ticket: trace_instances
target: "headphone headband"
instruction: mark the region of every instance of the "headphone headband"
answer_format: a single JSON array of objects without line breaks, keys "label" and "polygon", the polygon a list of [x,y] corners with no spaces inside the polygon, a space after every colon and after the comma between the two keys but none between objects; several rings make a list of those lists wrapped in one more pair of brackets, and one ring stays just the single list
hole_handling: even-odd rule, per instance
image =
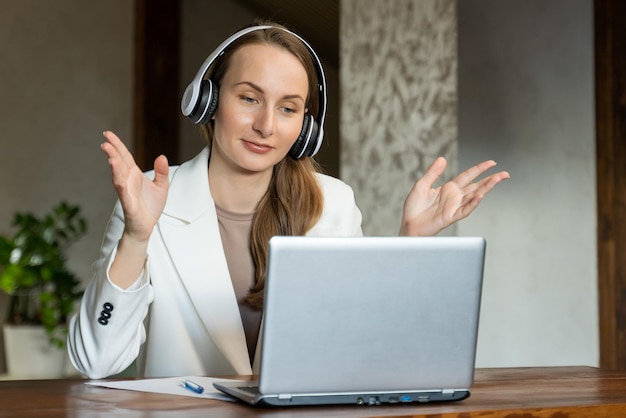
[{"label": "headphone headband", "polygon": [[[183,115],[194,119],[194,123],[198,124],[205,119],[205,114],[211,111],[209,106],[202,110],[203,114],[199,116],[193,114],[200,109],[197,109],[202,100],[202,83],[207,72],[216,59],[223,55],[230,45],[238,39],[247,34],[256,31],[268,29],[272,28],[282,30],[291,35],[294,36],[304,44],[313,60],[317,76],[317,86],[320,103],[319,104],[318,114],[314,122],[308,125],[317,124],[316,130],[312,125],[308,129],[313,138],[309,134],[306,138],[302,138],[305,142],[296,153],[292,157],[297,159],[307,155],[312,156],[318,152],[322,142],[324,133],[323,128],[327,107],[326,80],[321,61],[311,46],[300,36],[284,28],[267,25],[260,25],[245,28],[235,33],[222,42],[205,60],[194,78],[185,90],[181,102],[181,111]],[[309,144],[310,140],[316,141],[314,148],[310,149]],[[307,125],[306,121],[307,115],[305,115],[305,125]],[[212,95],[213,91],[208,92]]]}]

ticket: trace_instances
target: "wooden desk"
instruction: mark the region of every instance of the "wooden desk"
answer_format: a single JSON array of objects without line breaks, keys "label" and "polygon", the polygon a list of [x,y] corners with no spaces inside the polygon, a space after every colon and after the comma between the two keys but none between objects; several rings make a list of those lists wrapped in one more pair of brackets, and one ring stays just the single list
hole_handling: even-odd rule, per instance
[{"label": "wooden desk", "polygon": [[626,374],[587,367],[556,367],[543,368],[480,369],[476,371],[475,381],[470,398],[460,402],[407,405],[367,406],[301,407],[273,409],[251,408],[243,404],[170,395],[165,395],[92,387],[77,379],[24,381],[0,381],[0,417],[27,416],[47,417],[60,416],[82,417],[137,416],[162,417],[192,417],[196,416],[228,418],[265,417],[383,417],[493,418],[497,417],[522,418],[626,417]]}]

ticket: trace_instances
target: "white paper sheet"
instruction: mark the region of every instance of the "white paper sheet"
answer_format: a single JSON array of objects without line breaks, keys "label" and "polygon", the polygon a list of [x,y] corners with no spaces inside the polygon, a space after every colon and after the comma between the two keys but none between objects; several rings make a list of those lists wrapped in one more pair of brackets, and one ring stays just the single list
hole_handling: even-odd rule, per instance
[{"label": "white paper sheet", "polygon": [[[177,395],[209,399],[216,399],[230,401],[234,401],[233,398],[219,391],[213,387],[213,382],[226,381],[230,379],[223,379],[207,377],[189,376],[184,376],[180,377],[158,378],[131,380],[109,381],[103,381],[95,380],[86,382],[85,384],[108,388],[137,391]],[[184,378],[204,387],[204,392],[199,394],[183,387],[180,383]]]}]

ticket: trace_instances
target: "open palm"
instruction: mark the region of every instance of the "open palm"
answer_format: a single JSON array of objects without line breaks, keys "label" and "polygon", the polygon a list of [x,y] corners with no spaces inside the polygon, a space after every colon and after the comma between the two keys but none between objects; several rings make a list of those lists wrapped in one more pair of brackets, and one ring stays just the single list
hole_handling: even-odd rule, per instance
[{"label": "open palm", "polygon": [[437,188],[432,186],[445,170],[447,163],[445,159],[440,156],[429,168],[423,177],[417,181],[409,193],[404,204],[400,235],[423,236],[434,235],[454,223],[468,216],[478,205],[485,195],[493,189],[500,181],[509,178],[509,174],[503,171],[474,182],[477,177],[496,165],[494,161],[485,161],[463,172],[449,182]]},{"label": "open palm", "polygon": [[165,206],[169,185],[168,173],[169,169],[167,160],[165,156],[159,156],[154,162],[154,180],[150,180],[138,167],[129,151],[119,138],[113,132],[108,131],[104,132],[106,142],[102,143],[102,148],[109,158],[109,164],[111,168],[113,184],[123,209],[125,221],[125,233],[137,241],[144,241],[148,239]]}]

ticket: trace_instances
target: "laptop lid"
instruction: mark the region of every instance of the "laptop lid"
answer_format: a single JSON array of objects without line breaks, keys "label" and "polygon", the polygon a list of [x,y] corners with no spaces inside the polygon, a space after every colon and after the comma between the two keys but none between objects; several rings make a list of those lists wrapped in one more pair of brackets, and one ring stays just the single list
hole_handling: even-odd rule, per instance
[{"label": "laptop lid", "polygon": [[484,238],[449,237],[275,237],[270,240],[263,326],[259,390],[261,396],[252,399],[275,405],[405,402],[462,399],[468,396],[473,379],[485,248]]}]

